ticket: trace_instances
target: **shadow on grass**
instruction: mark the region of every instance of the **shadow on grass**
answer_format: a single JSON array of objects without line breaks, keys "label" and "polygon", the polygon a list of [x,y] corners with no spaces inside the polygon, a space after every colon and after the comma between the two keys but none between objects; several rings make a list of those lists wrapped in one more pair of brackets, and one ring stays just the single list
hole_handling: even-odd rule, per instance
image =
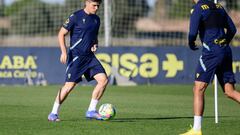
[{"label": "shadow on grass", "polygon": [[[160,120],[175,120],[179,119],[177,120],[184,119],[193,119],[193,117],[157,117],[153,118],[154,117],[150,118],[117,118],[110,121],[115,122],[131,122],[144,121],[148,121],[157,120],[155,121]],[[212,116],[204,116],[204,119],[213,119],[216,117]],[[224,117],[232,117],[230,116],[219,116],[219,118]]]},{"label": "shadow on grass", "polygon": [[[150,117],[146,118],[115,118],[109,121],[112,122],[131,122],[146,121],[152,121],[167,120],[176,120],[193,119],[193,117]],[[100,120],[90,119],[86,119],[82,118],[84,119],[70,119],[60,120],[63,122],[72,122],[87,121],[98,121]],[[204,119],[213,119],[216,117],[212,116],[204,116]],[[235,117],[237,116],[219,116],[219,118]]]}]

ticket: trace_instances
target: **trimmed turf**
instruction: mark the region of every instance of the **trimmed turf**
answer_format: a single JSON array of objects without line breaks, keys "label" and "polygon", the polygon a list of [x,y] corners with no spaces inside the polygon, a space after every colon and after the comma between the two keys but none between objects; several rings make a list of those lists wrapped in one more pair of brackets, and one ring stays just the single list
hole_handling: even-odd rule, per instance
[{"label": "trimmed turf", "polygon": [[[157,85],[155,86],[144,86],[124,87],[110,86],[107,90],[99,105],[103,103],[111,103],[116,106],[117,114],[114,120],[110,121],[106,121],[86,120],[84,116],[90,101],[91,92],[93,87],[88,86],[84,87],[79,86],[71,93],[66,101],[61,108],[60,118],[62,121],[57,123],[49,122],[47,120],[47,115],[51,110],[56,93],[60,86],[35,87],[19,86],[12,87],[8,86],[0,87],[0,135],[95,135],[99,134],[106,135],[176,135],[186,131],[192,123],[192,85]],[[203,135],[240,135],[240,105],[225,97],[219,89],[219,124],[214,124],[214,105],[213,90],[211,86],[206,90],[206,103],[203,124]]]}]

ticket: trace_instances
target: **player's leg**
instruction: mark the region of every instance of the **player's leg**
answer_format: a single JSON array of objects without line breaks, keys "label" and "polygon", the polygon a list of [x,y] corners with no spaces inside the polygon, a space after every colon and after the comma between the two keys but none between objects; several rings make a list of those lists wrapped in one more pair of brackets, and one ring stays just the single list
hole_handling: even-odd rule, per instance
[{"label": "player's leg", "polygon": [[108,83],[108,81],[107,77],[105,73],[99,73],[95,75],[94,78],[97,82],[97,84],[94,89],[92,95],[92,99],[95,99],[100,100],[105,90]]},{"label": "player's leg", "polygon": [[215,61],[216,60],[209,59],[205,57],[200,57],[200,59],[196,70],[195,77],[195,81],[193,89],[193,95],[194,99],[193,103],[194,119],[193,125],[192,129],[185,133],[181,134],[182,135],[202,135],[201,128],[204,110],[204,106],[205,102],[204,97],[205,91],[209,83],[215,72],[216,66],[217,65]]},{"label": "player's leg", "polygon": [[224,83],[224,92],[226,96],[230,98],[239,103],[240,103],[240,93],[236,90],[235,89],[234,85],[230,83],[226,83],[225,85]]},{"label": "player's leg", "polygon": [[207,83],[199,81],[195,81],[195,83],[193,89],[194,100],[193,104],[194,110],[193,108],[194,114],[194,121],[192,129],[185,133],[179,135],[202,135],[201,128],[203,112],[204,112],[204,102],[205,104],[204,95],[205,91],[208,85]]},{"label": "player's leg", "polygon": [[76,83],[74,82],[66,82],[64,86],[59,90],[54,103],[52,110],[48,117],[48,120],[51,121],[58,121],[60,120],[58,116],[59,115],[59,111],[61,104],[62,104],[69,94],[73,89],[76,85]]},{"label": "player's leg", "polygon": [[193,102],[194,110],[194,120],[193,129],[197,131],[200,131],[201,129],[201,123],[204,110],[204,102],[205,104],[204,95],[205,91],[208,85],[207,83],[199,81],[195,81],[195,85],[193,89],[194,97],[194,104]]},{"label": "player's leg", "polygon": [[193,105],[194,109],[194,118],[193,131],[201,131],[202,120],[204,111],[204,103],[205,105],[204,94],[206,89],[210,81],[213,77],[217,66],[217,60],[215,59],[211,59],[206,56],[202,56],[201,58],[200,56],[199,64],[196,70],[195,77],[195,83],[193,91],[194,95],[194,101]]},{"label": "player's leg", "polygon": [[89,105],[88,111],[86,113],[86,117],[89,118],[97,118],[98,120],[99,116],[96,110],[96,107],[99,101],[103,95],[105,90],[108,83],[108,81],[107,77],[105,73],[99,73],[95,75],[94,74],[94,78],[97,82],[97,84],[94,89],[92,93],[92,96],[91,101]]},{"label": "player's leg", "polygon": [[240,93],[236,90],[234,85],[236,81],[235,80],[234,74],[232,69],[232,54],[230,48],[229,49],[229,53],[226,54],[224,58],[224,60],[222,64],[218,69],[216,73],[217,73],[218,79],[219,82],[226,96],[230,98],[239,103],[240,103]]},{"label": "player's leg", "polygon": [[62,104],[69,94],[74,88],[76,85],[76,83],[74,82],[66,82],[64,86],[59,90],[57,95],[55,101],[56,102],[60,104]]},{"label": "player's leg", "polygon": [[94,89],[92,93],[91,101],[89,105],[88,109],[86,113],[86,117],[89,118],[99,119],[100,118],[97,110],[96,107],[99,101],[103,95],[103,94],[108,83],[108,81],[106,73],[103,67],[99,61],[96,57],[93,57],[91,60],[90,64],[89,62],[89,67],[87,71],[85,72],[84,73],[85,78],[89,81],[94,80],[96,80],[97,84]]}]

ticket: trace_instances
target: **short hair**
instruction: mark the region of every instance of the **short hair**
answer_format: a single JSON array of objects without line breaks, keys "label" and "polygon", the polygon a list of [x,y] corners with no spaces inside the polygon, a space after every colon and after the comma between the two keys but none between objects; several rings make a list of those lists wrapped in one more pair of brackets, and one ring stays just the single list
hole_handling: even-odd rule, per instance
[{"label": "short hair", "polygon": [[100,3],[101,5],[102,1],[103,0],[87,0],[85,1],[90,1]]}]

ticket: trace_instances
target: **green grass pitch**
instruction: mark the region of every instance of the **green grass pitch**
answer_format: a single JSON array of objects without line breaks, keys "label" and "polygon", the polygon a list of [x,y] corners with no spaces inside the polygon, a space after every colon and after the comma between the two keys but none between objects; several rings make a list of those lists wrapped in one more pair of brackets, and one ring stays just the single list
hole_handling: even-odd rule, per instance
[{"label": "green grass pitch", "polygon": [[[71,93],[66,101],[61,108],[60,117],[62,121],[56,123],[47,121],[47,114],[51,111],[54,99],[60,86],[33,87],[21,86],[0,86],[0,135],[101,135],[177,135],[186,131],[192,123],[192,85],[155,85],[151,86],[137,86],[127,87],[109,86],[104,96],[98,106],[103,103],[111,103],[116,106],[117,114],[114,120],[110,121],[103,121],[89,120],[85,119],[85,112],[89,104],[91,93],[93,87],[89,86],[83,87],[79,86]],[[219,123],[215,125],[214,118],[214,104],[213,89],[210,85],[206,92],[206,103],[202,129],[204,135],[240,135],[240,108],[239,104],[225,97],[221,90],[219,88]]]}]

